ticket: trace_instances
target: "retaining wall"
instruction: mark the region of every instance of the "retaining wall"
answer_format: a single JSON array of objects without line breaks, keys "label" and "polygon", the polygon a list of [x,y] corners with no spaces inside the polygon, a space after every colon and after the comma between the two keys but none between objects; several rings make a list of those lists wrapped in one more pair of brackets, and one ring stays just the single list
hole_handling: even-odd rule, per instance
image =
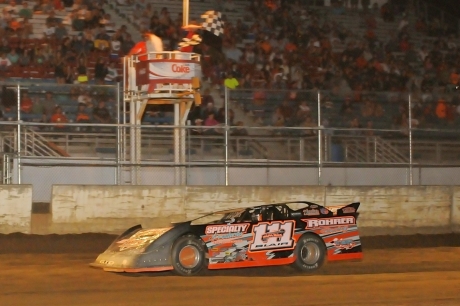
[{"label": "retaining wall", "polygon": [[32,185],[0,185],[0,233],[7,234],[17,232],[30,233],[31,229],[31,220],[32,198]]},{"label": "retaining wall", "polygon": [[460,232],[460,187],[436,186],[398,186],[392,187],[384,186],[348,187],[300,186],[291,187],[281,186],[133,186],[56,185],[52,189],[51,218],[48,228],[49,232],[57,234],[94,232],[105,233],[119,233],[132,226],[139,223],[146,227],[157,226],[166,226],[170,223],[195,218],[205,213],[217,210],[261,204],[300,200],[306,200],[328,206],[334,206],[357,201],[361,202],[360,213],[358,221],[362,235],[432,233]]}]

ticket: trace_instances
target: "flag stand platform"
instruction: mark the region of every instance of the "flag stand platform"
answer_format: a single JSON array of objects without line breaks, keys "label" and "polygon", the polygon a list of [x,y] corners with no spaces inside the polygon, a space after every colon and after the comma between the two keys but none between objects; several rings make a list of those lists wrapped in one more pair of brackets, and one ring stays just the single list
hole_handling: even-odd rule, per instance
[{"label": "flag stand platform", "polygon": [[[164,51],[126,56],[123,61],[123,79],[124,89],[123,96],[124,106],[129,104],[130,124],[130,132],[129,143],[125,142],[125,150],[121,161],[130,162],[130,177],[131,184],[136,185],[140,183],[141,141],[141,120],[148,105],[155,105],[170,104],[174,105],[174,157],[175,171],[175,185],[182,185],[186,183],[186,174],[184,165],[186,161],[186,121],[190,110],[193,104],[200,105],[201,101],[200,89],[201,69],[200,54],[175,51]],[[127,157],[129,151],[129,160]]]}]

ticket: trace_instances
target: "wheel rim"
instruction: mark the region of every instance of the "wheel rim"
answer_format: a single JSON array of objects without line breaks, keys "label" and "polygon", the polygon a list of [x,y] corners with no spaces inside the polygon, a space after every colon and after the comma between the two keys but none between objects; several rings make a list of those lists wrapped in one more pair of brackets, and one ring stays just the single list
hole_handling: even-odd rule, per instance
[{"label": "wheel rim", "polygon": [[181,265],[185,268],[190,269],[196,267],[199,261],[200,256],[199,255],[199,251],[196,247],[188,245],[190,246],[188,246],[183,247],[179,253],[179,261]]},{"label": "wheel rim", "polygon": [[308,242],[303,245],[301,250],[300,252],[300,256],[302,260],[305,264],[312,265],[316,263],[319,260],[320,256],[320,252],[321,252],[319,247],[316,243],[310,242]]}]

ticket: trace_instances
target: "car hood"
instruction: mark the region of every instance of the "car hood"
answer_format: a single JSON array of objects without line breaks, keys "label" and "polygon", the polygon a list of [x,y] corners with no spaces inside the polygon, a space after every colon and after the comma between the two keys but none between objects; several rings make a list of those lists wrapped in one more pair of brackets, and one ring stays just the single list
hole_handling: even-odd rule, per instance
[{"label": "car hood", "polygon": [[169,231],[173,227],[166,227],[168,228],[141,229],[137,231],[128,236],[121,237],[121,238],[116,240],[110,247],[110,251],[115,251],[120,252],[127,251],[131,251],[135,250],[142,251],[165,233]]}]

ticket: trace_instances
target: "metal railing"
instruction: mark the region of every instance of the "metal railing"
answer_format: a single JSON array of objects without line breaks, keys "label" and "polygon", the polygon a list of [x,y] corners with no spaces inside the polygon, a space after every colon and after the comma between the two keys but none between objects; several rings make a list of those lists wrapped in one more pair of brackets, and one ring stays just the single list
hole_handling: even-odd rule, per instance
[{"label": "metal railing", "polygon": [[[260,97],[253,97],[256,90],[230,91],[225,98],[226,113],[231,105],[245,121],[243,125],[239,124],[238,128],[247,130],[247,135],[237,136],[231,133],[237,128],[228,121],[218,126],[170,125],[135,125],[128,122],[112,124],[67,123],[65,131],[56,131],[54,124],[22,121],[20,112],[8,121],[0,122],[0,142],[4,151],[10,155],[3,155],[2,182],[7,183],[21,183],[23,166],[40,165],[41,161],[52,160],[56,164],[61,164],[78,169],[79,165],[98,163],[115,168],[114,179],[119,185],[128,182],[139,184],[142,180],[142,173],[136,173],[138,178],[122,179],[134,168],[159,166],[173,168],[213,167],[226,170],[226,176],[230,175],[228,169],[242,167],[301,167],[315,170],[320,184],[323,168],[334,167],[359,167],[368,166],[408,168],[408,184],[412,184],[412,167],[426,165],[450,165],[459,166],[460,146],[459,137],[460,131],[454,127],[435,128],[413,127],[410,113],[407,126],[389,127],[392,115],[390,111],[396,100],[407,109],[412,109],[411,96],[393,93],[376,93],[378,103],[384,103],[388,113],[374,121],[385,128],[351,127],[345,126],[350,118],[359,117],[360,113],[355,112],[347,117],[339,113],[340,102],[329,102],[338,98],[327,92],[298,92],[266,91],[261,104]],[[285,100],[287,96],[300,96],[295,103],[306,100],[310,109],[310,116],[316,121],[306,126],[299,124],[286,124],[278,127],[267,121],[274,112],[274,106]],[[173,157],[177,147],[174,141],[174,133],[177,129],[185,132],[186,161],[178,163]],[[139,148],[142,157],[139,163],[132,164],[130,157],[130,141],[133,136],[140,137]],[[247,111],[266,114],[258,118],[245,115]],[[216,130],[215,134],[200,133],[194,135],[198,130]],[[119,95],[116,102],[118,113],[121,108]],[[134,128],[141,132],[134,135],[129,132]]]}]

